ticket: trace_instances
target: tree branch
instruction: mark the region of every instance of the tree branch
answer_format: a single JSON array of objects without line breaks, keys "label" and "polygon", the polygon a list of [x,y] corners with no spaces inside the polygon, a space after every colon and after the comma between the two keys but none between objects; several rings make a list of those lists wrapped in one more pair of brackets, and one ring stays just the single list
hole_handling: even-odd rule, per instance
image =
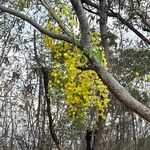
[{"label": "tree branch", "polygon": [[100,17],[99,22],[100,28],[101,40],[101,44],[104,49],[106,58],[107,60],[109,70],[110,68],[110,58],[109,54],[110,56],[109,51],[108,36],[107,25],[108,13],[107,15],[108,8],[106,2],[106,0],[100,1],[102,0],[99,0],[99,7],[100,5],[99,11],[99,15]]},{"label": "tree branch", "polygon": [[[86,48],[91,48],[91,44],[89,43],[91,43],[90,36],[90,30],[88,22],[84,11],[80,0],[76,1],[78,0],[71,0],[72,5],[77,16],[80,24],[81,34],[81,46],[88,47]],[[86,45],[84,44],[87,43]]]},{"label": "tree branch", "polygon": [[[55,132],[53,124],[53,120],[50,106],[51,102],[50,101],[48,89],[49,77],[49,71],[48,69],[43,67],[40,62],[37,52],[36,45],[36,30],[34,30],[34,49],[35,57],[38,67],[40,73],[42,73],[39,75],[43,75],[43,79],[45,92],[45,100],[47,104],[47,112],[49,120],[49,130],[52,138],[55,143],[57,148],[59,149],[57,150],[63,150],[63,149]],[[40,99],[39,101],[39,107],[40,105]],[[39,113],[39,108],[38,110],[38,115]]]},{"label": "tree branch", "polygon": [[149,45],[150,45],[150,40],[149,40],[142,34],[136,29],[132,26],[134,25],[131,25],[128,21],[121,17],[122,16],[118,13],[115,13],[114,11],[110,9],[111,13],[112,11],[112,16],[110,13],[109,16],[118,18],[119,20],[119,22],[120,20],[122,24],[124,24],[138,36],[146,43]]},{"label": "tree branch", "polygon": [[51,111],[50,107],[51,103],[49,96],[49,91],[48,93],[49,87],[48,89],[49,77],[49,70],[48,72],[47,68],[42,68],[43,78],[44,82],[45,94],[45,99],[47,103],[47,112],[49,120],[49,128],[52,138],[54,141],[58,150],[63,150],[62,145],[61,145],[59,140],[55,132],[53,125],[53,120]]},{"label": "tree branch", "polygon": [[143,23],[150,29],[150,23],[147,22],[146,18],[147,17],[143,15],[145,14],[142,14],[136,11],[136,14],[141,18]]},{"label": "tree branch", "polygon": [[[150,40],[149,40],[142,34],[136,29],[135,29],[133,25],[132,25],[126,20],[118,13],[116,13],[112,10],[110,9],[109,8],[110,12],[108,11],[107,13],[109,17],[114,17],[118,19],[121,23],[125,25],[131,30],[139,37],[146,43],[149,45],[150,45]],[[87,0],[82,0],[83,2],[84,3],[97,9],[98,10],[99,10],[99,6],[94,3],[91,2]],[[86,9],[86,10],[97,15],[99,15],[99,12],[94,12],[87,8]],[[145,25],[150,25],[146,22],[147,24]]]},{"label": "tree branch", "polygon": [[94,3],[89,0],[82,0],[82,3],[84,3],[97,9],[99,9],[99,5],[98,5]]},{"label": "tree branch", "polygon": [[29,23],[42,33],[52,38],[60,40],[63,40],[69,43],[75,44],[75,41],[73,37],[70,37],[66,35],[62,34],[57,34],[53,32],[51,32],[45,29],[37,23],[32,19],[25,15],[15,10],[9,9],[11,8],[7,8],[5,7],[0,5],[0,10],[3,12],[5,12],[18,17],[28,22]]},{"label": "tree branch", "polygon": [[147,28],[143,27],[143,29],[142,27],[143,31],[150,32],[150,28]]},{"label": "tree branch", "polygon": [[40,0],[43,6],[48,10],[52,17],[53,17],[60,27],[65,33],[66,34],[71,37],[72,35],[72,34],[65,26],[65,24],[63,24],[62,20],[56,15],[53,9],[50,5],[46,0]]},{"label": "tree branch", "polygon": [[[101,64],[99,64],[98,60],[93,56],[92,58],[88,57],[90,63],[93,65],[94,69],[94,70],[97,74],[102,80],[111,92],[115,95],[118,100],[131,110],[140,115],[141,117],[150,122],[150,109],[145,106],[130,95],[130,93],[121,85],[118,82]],[[74,9],[79,20],[79,21],[81,28],[81,34],[82,46],[86,48],[86,51],[90,52],[92,49],[92,47],[89,35],[89,27],[87,19],[82,6],[79,0],[71,0],[72,5]]]}]

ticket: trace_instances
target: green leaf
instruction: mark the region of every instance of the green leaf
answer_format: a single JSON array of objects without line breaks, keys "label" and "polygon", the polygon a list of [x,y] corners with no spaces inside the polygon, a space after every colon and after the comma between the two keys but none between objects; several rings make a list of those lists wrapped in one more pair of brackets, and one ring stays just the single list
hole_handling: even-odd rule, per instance
[{"label": "green leaf", "polygon": [[90,59],[91,58],[95,56],[98,60],[100,63],[102,61],[103,57],[102,51],[98,49],[92,50],[94,51],[89,51],[89,49],[85,48],[83,50],[84,53],[89,55]]},{"label": "green leaf", "polygon": [[23,9],[27,7],[27,0],[21,0],[17,1],[16,5],[18,6],[20,11],[21,11],[25,10]]},{"label": "green leaf", "polygon": [[97,59],[101,62],[103,58],[103,56],[102,51],[98,50],[98,52],[97,50],[95,55]]}]

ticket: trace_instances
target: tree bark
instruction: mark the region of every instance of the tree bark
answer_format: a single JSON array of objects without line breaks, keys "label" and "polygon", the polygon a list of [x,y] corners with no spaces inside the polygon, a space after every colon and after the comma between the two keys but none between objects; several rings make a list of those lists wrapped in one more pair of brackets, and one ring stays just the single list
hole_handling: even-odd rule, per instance
[{"label": "tree bark", "polygon": [[49,74],[48,70],[44,68],[42,68],[43,76],[45,91],[45,99],[47,103],[47,112],[49,120],[49,128],[52,138],[54,141],[58,150],[63,150],[63,149],[55,132],[53,126],[53,122],[52,115],[50,107],[50,100],[48,90],[49,75]]},{"label": "tree bark", "polygon": [[92,135],[92,131],[91,130],[87,130],[86,133],[86,141],[87,145],[86,150],[92,150],[91,147]]},{"label": "tree bark", "polygon": [[104,49],[106,58],[107,59],[108,67],[109,69],[110,67],[110,63],[109,52],[108,37],[107,22],[108,17],[107,14],[108,8],[106,2],[106,0],[99,0],[99,6],[100,4],[99,10],[99,14],[100,18],[99,23],[100,21],[99,25],[100,23],[100,30],[101,40],[101,44]]},{"label": "tree bark", "polygon": [[[107,17],[108,19],[107,12],[107,7],[106,0],[99,0],[99,6],[100,4],[99,11],[100,18],[99,20],[100,30],[101,40],[101,44],[104,49],[105,55],[106,57],[109,70],[110,70],[111,65],[110,67],[109,50],[108,40],[107,25]],[[101,144],[103,141],[103,136],[102,138],[104,127],[105,127],[105,123],[106,121],[100,117],[99,116],[99,120],[97,124],[97,129],[94,135],[94,137],[93,150],[98,150],[102,149],[102,145]]]},{"label": "tree bark", "polygon": [[94,134],[94,141],[92,146],[92,150],[99,150],[103,149],[102,144],[103,139],[102,134],[103,136],[103,131],[105,124],[105,120],[100,117],[98,123],[97,124],[97,128]]}]

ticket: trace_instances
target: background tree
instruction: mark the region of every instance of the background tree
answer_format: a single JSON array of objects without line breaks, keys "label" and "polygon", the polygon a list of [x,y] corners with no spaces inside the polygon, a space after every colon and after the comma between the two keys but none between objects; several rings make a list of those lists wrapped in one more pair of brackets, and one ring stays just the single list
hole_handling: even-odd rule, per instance
[{"label": "background tree", "polygon": [[[149,97],[148,93],[149,79],[149,41],[147,32],[149,32],[148,17],[148,1],[114,1],[108,5],[105,0],[101,1],[77,1],[55,1],[51,2],[43,1],[36,1],[21,0],[17,1],[2,1],[0,6],[1,14],[0,18],[1,26],[1,51],[0,55],[1,59],[1,78],[0,82],[1,86],[1,139],[2,144],[0,144],[2,149],[53,149],[56,147],[59,149],[80,149],[90,145],[97,150],[102,147],[106,149],[136,149],[144,148],[147,149],[149,144],[148,141],[149,136],[148,127],[148,123],[135,115],[131,110],[133,110],[148,121],[150,117],[149,109],[144,106],[149,107]],[[88,138],[89,126],[81,121],[80,123],[75,119],[68,118],[67,108],[60,92],[56,92],[54,97],[51,95],[48,96],[48,83],[50,78],[49,74],[51,71],[52,55],[45,47],[43,34],[47,35],[52,38],[62,40],[71,43],[80,49],[87,56],[90,65],[80,67],[80,69],[91,69],[96,71],[98,75],[107,86],[112,93],[110,106],[106,112],[108,116],[107,121],[99,119],[98,124],[98,129],[92,127],[92,138]],[[98,42],[99,47],[103,47],[109,66],[111,72],[115,77],[135,98],[142,103],[139,103],[125,91],[103,67],[103,65],[98,65],[102,58],[97,57],[98,52],[91,52],[95,49],[93,44],[90,40],[92,32],[94,29],[101,31],[101,46]],[[129,27],[139,38],[135,41],[124,38],[124,29],[127,33]],[[74,31],[71,24],[66,24],[71,15],[80,23]],[[53,22],[55,27],[60,27],[61,31],[54,31],[48,30],[42,27],[47,25],[48,22]],[[116,20],[112,21],[110,28],[107,22],[111,16]],[[72,11],[67,14],[66,7],[67,2]],[[118,100],[125,104],[128,108],[113,100]],[[96,137],[96,133],[101,134],[101,141]],[[41,32],[35,32],[29,23]],[[60,14],[65,14],[62,18]],[[32,16],[32,19],[26,16]],[[116,30],[112,29],[113,25]]]}]

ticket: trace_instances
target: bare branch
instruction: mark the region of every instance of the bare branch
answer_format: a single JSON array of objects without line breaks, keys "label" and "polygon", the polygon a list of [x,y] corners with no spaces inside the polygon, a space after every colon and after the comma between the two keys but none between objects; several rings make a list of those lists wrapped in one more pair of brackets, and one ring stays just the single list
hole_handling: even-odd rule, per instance
[{"label": "bare branch", "polygon": [[69,36],[72,36],[72,33],[66,28],[64,23],[62,21],[55,13],[53,9],[50,5],[46,0],[40,0],[43,6],[48,10],[51,15],[55,20],[63,31]]},{"label": "bare branch", "polygon": [[47,30],[41,26],[32,19],[25,15],[15,10],[13,10],[11,9],[0,5],[0,10],[3,12],[5,12],[18,17],[28,22],[29,23],[42,33],[50,37],[55,39],[62,40],[66,41],[66,42],[74,44],[75,42],[74,38],[72,37],[66,36],[68,35],[61,34],[57,34],[53,32],[51,32]]},{"label": "bare branch", "polygon": [[[131,24],[126,20],[118,13],[116,13],[112,10],[110,9],[109,8],[110,12],[108,11],[107,13],[109,17],[114,17],[118,19],[121,23],[125,25],[131,30],[139,37],[146,43],[149,45],[150,45],[150,40],[149,40],[142,34],[136,29],[135,29],[133,25]],[[99,10],[99,6],[94,3],[91,2],[87,0],[83,0],[83,4],[84,3],[93,7],[97,9],[98,10]],[[91,10],[87,8],[85,8],[86,10],[97,15],[100,15],[99,12],[94,12]],[[146,22],[147,24],[145,25],[150,25]]]},{"label": "bare branch", "polygon": [[142,27],[143,31],[145,31],[150,32],[150,28],[147,28],[143,27],[143,29]]},{"label": "bare branch", "polygon": [[[149,45],[150,45],[150,40],[149,40],[142,34],[136,29],[132,26],[134,25],[131,25],[128,21],[121,17],[122,16],[118,13],[116,13],[112,10],[109,10],[112,12],[112,17],[115,17],[119,19],[119,22],[120,20],[122,24],[124,24],[138,36],[146,43]],[[110,14],[109,16],[111,16]]]},{"label": "bare branch", "polygon": [[142,14],[138,12],[136,12],[138,16],[142,19],[142,21],[144,24],[145,25],[149,28],[150,28],[150,23],[148,21],[147,23],[146,17],[143,12],[143,14]]}]

